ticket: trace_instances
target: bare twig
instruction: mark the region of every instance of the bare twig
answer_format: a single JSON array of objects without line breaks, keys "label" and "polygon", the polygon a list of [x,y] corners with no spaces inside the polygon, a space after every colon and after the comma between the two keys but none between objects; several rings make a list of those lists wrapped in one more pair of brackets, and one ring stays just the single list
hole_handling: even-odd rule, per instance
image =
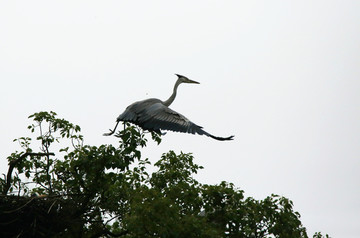
[{"label": "bare twig", "polygon": [[55,204],[57,201],[57,199],[55,199],[51,206],[49,208],[47,212],[49,214],[52,208]]},{"label": "bare twig", "polygon": [[31,199],[23,205],[19,207],[14,210],[8,211],[3,211],[3,213],[12,213],[22,209],[22,208],[26,206],[30,203],[35,199],[35,197]]}]

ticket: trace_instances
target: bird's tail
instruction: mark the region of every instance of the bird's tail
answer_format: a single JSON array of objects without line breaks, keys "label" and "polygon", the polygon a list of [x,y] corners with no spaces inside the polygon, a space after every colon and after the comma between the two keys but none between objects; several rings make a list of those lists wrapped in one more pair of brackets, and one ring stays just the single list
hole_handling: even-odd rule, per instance
[{"label": "bird's tail", "polygon": [[221,141],[233,140],[234,136],[233,135],[228,137],[220,137],[214,136],[208,133],[209,134],[205,134],[208,136],[214,139]]},{"label": "bird's tail", "polygon": [[202,127],[198,127],[200,128],[198,129],[197,133],[201,135],[203,134],[214,139],[221,141],[233,140],[234,136],[233,135],[228,137],[218,137],[211,134],[203,130]]}]

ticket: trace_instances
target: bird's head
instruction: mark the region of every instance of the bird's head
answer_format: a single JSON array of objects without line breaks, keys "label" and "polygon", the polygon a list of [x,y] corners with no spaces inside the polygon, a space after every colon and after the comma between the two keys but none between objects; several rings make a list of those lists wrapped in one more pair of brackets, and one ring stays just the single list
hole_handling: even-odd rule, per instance
[{"label": "bird's head", "polygon": [[178,81],[180,81],[180,83],[187,83],[200,84],[200,83],[189,79],[189,78],[186,77],[178,74],[176,74],[178,77]]}]

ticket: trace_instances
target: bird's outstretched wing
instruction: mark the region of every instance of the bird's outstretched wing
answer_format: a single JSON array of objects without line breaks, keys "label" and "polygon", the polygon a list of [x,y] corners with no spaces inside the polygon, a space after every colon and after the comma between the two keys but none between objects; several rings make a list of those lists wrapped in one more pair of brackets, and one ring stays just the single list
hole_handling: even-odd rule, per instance
[{"label": "bird's outstretched wing", "polygon": [[143,109],[138,115],[136,124],[137,124],[143,128],[151,131],[168,130],[178,132],[189,133],[194,134],[205,135],[213,138],[217,140],[232,140],[234,136],[226,137],[220,137],[214,136],[203,130],[201,126],[197,125],[191,121],[181,114],[171,109],[164,105],[160,102],[152,104],[152,105]]}]

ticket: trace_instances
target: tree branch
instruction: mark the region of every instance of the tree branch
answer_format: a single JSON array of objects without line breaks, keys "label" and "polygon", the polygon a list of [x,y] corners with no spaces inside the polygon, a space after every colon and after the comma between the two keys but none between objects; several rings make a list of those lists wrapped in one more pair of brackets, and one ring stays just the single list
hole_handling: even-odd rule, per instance
[{"label": "tree branch", "polygon": [[6,195],[9,189],[10,189],[11,183],[11,178],[12,172],[15,166],[24,159],[28,156],[50,156],[50,155],[54,156],[55,154],[51,152],[49,153],[38,153],[26,152],[17,159],[9,163],[9,167],[6,179],[6,183],[1,194]]}]

